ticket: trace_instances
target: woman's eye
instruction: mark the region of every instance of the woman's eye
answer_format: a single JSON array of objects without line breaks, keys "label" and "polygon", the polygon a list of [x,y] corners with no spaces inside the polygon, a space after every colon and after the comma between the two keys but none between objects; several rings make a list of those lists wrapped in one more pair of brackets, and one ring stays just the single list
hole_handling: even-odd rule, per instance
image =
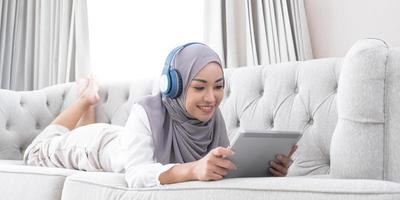
[{"label": "woman's eye", "polygon": [[215,88],[219,90],[224,88],[222,87],[224,86],[216,86]]},{"label": "woman's eye", "polygon": [[199,90],[199,91],[204,89],[204,87],[194,87],[194,89]]}]

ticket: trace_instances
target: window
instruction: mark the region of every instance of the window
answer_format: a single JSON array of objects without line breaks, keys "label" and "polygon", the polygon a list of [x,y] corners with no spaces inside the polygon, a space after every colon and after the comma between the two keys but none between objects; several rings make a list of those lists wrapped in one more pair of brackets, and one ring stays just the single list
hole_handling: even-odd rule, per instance
[{"label": "window", "polygon": [[92,69],[95,76],[101,81],[115,81],[130,80],[138,78],[157,77],[161,74],[165,59],[170,51],[176,46],[187,42],[194,41],[203,42],[203,1],[199,0],[148,0],[144,1],[122,0],[88,0],[88,15],[91,61]]}]

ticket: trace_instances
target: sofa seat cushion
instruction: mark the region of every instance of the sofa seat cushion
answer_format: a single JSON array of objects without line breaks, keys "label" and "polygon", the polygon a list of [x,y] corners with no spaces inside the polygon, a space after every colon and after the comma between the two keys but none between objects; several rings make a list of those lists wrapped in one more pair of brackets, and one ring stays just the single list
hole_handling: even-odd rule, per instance
[{"label": "sofa seat cushion", "polygon": [[330,179],[326,176],[314,177],[295,177],[273,178],[251,178],[225,179],[220,181],[206,182],[195,181],[168,185],[164,185],[159,187],[134,189],[128,188],[124,180],[124,175],[115,173],[83,172],[69,176],[65,182],[62,200],[93,199],[99,200],[104,199],[174,199],[228,199],[232,200],[239,199],[327,199],[400,199],[400,184],[385,181],[373,180],[354,180]]},{"label": "sofa seat cushion", "polygon": [[12,164],[12,162],[4,163],[7,161],[2,160],[0,167],[0,189],[1,199],[4,200],[29,199],[34,200],[54,200],[61,199],[62,190],[66,177],[72,174],[78,171],[65,169],[55,168],[51,168],[27,166],[23,165],[22,163]]},{"label": "sofa seat cushion", "polygon": [[7,164],[20,165],[24,165],[24,161],[22,160],[6,160],[0,159],[0,165],[3,164]]}]

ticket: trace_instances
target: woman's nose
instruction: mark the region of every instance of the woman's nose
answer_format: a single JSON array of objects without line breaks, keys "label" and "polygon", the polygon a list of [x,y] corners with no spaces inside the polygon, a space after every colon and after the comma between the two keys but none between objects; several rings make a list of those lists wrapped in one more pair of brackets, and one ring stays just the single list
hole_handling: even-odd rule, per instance
[{"label": "woman's nose", "polygon": [[213,103],[215,102],[216,98],[213,90],[208,90],[207,93],[206,93],[204,98],[206,102]]}]

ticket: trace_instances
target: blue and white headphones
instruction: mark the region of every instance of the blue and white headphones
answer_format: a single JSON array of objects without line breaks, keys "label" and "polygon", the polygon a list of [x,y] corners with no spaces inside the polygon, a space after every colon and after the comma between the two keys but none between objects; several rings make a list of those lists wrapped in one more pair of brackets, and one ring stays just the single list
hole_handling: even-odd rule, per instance
[{"label": "blue and white headphones", "polygon": [[178,98],[181,94],[183,89],[182,80],[182,78],[179,72],[172,66],[172,62],[173,62],[177,54],[184,48],[193,44],[199,44],[203,45],[205,44],[194,42],[190,43],[188,43],[177,47],[175,48],[171,51],[166,59],[165,63],[160,80],[160,90],[163,95],[170,98],[174,99]]}]

